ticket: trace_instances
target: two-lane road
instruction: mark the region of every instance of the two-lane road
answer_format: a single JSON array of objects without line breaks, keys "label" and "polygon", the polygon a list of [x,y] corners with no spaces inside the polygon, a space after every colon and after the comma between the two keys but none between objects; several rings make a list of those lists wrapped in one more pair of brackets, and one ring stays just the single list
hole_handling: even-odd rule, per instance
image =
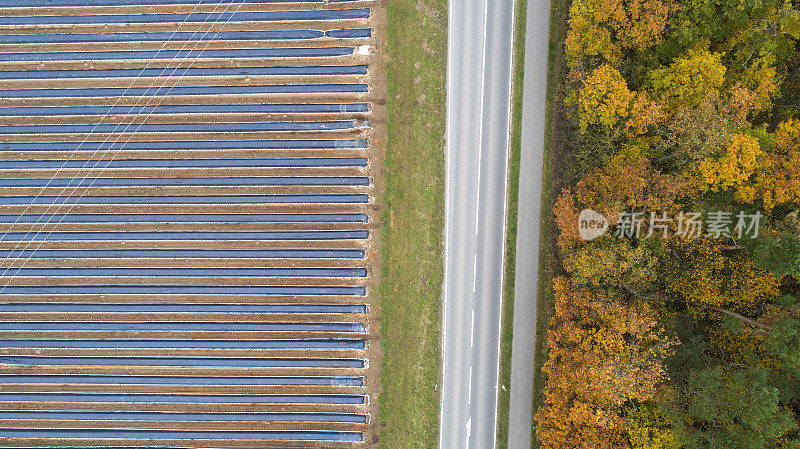
[{"label": "two-lane road", "polygon": [[500,331],[501,321],[503,262],[510,112],[511,74],[514,4],[513,0],[450,0],[448,52],[445,258],[443,344],[443,374],[441,412],[440,449],[489,449],[495,447]]}]

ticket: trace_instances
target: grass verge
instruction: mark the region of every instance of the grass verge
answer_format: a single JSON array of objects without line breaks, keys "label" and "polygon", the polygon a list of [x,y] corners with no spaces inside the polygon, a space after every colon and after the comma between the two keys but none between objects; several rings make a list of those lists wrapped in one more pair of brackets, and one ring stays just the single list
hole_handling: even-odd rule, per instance
[{"label": "grass verge", "polygon": [[521,141],[522,98],[523,94],[526,21],[527,17],[527,0],[515,0],[515,12],[511,112],[511,119],[508,191],[503,292],[503,299],[499,382],[501,386],[498,396],[497,448],[504,449],[508,448],[508,431],[510,399],[511,358],[512,348],[516,247]]},{"label": "grass verge", "polygon": [[443,275],[444,176],[444,153],[446,78],[447,0],[392,0],[387,3],[387,58],[386,62],[388,139],[384,163],[385,192],[382,199],[384,209],[381,236],[381,330],[384,355],[381,376],[382,391],[379,397],[379,447],[387,449],[436,448],[438,441],[439,406],[439,377],[441,314],[440,300]]}]

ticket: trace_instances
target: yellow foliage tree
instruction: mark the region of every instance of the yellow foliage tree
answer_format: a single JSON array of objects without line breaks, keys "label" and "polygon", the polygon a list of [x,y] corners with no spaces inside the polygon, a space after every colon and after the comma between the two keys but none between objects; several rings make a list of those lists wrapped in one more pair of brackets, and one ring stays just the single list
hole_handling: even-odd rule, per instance
[{"label": "yellow foliage tree", "polygon": [[592,0],[574,0],[570,8],[569,15],[569,29],[565,44],[565,49],[569,66],[575,71],[579,71],[587,58],[591,58],[608,61],[614,63],[618,61],[621,52],[618,45],[613,42],[611,30],[599,22],[595,16],[596,2]]},{"label": "yellow foliage tree", "polygon": [[606,129],[610,129],[626,119],[630,113],[631,102],[635,97],[635,93],[629,90],[626,82],[620,73],[610,65],[606,64],[596,69],[592,73],[584,82],[583,88],[578,92],[578,115],[581,132],[585,132],[590,125],[599,125]]},{"label": "yellow foliage tree", "polygon": [[752,202],[755,194],[755,190],[751,182],[751,178],[756,170],[757,164],[763,153],[758,140],[751,136],[740,134],[735,134],[730,142],[719,157],[705,159],[700,162],[698,168],[701,181],[707,191],[719,191],[732,188],[736,189],[736,197],[738,201]]},{"label": "yellow foliage tree", "polygon": [[630,445],[632,449],[680,449],[681,445],[670,428],[671,422],[659,412],[658,408],[653,404],[639,404],[639,406],[628,407],[627,420],[628,428],[627,432],[630,440]]},{"label": "yellow foliage tree", "polygon": [[766,57],[757,58],[751,65],[749,65],[742,75],[742,81],[745,86],[754,93],[754,100],[751,106],[754,111],[761,111],[769,109],[772,104],[772,100],[779,94],[780,86],[780,79],[774,64],[774,56]]},{"label": "yellow foliage tree", "polygon": [[566,41],[566,51],[569,66],[574,70],[578,70],[590,60],[614,64],[618,63],[622,49],[644,49],[660,42],[667,23],[669,13],[677,9],[677,3],[673,0],[574,0],[569,11],[569,28]]},{"label": "yellow foliage tree", "polygon": [[634,137],[638,135],[645,134],[649,128],[662,122],[666,116],[663,106],[656,101],[651,100],[646,92],[639,92],[636,95],[630,107],[630,114],[625,126],[630,137]]},{"label": "yellow foliage tree", "polygon": [[768,271],[758,266],[751,259],[739,257],[726,257],[717,246],[705,240],[681,243],[684,254],[683,263],[669,269],[667,291],[690,304],[706,308],[710,306],[718,312],[728,311],[751,317],[759,316],[767,303],[779,293],[779,279]]},{"label": "yellow foliage tree", "polygon": [[571,276],[572,282],[577,285],[584,285],[592,287],[605,287],[630,288],[642,292],[657,281],[657,267],[659,263],[659,258],[648,245],[640,244],[634,248],[628,240],[613,240],[600,244],[585,245],[574,250],[564,256],[563,263],[564,268]]},{"label": "yellow foliage tree", "polygon": [[722,54],[703,51],[689,50],[685,56],[675,58],[670,66],[652,70],[648,76],[648,84],[650,93],[663,101],[673,110],[683,106],[693,107],[699,105],[705,97],[718,95],[723,85],[727,68],[721,61]]}]

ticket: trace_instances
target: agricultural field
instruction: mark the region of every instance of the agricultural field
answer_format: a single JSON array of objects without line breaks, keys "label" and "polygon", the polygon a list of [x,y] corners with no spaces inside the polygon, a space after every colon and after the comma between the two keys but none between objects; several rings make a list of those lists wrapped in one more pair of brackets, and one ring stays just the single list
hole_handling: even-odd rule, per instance
[{"label": "agricultural field", "polygon": [[800,155],[800,11],[796,1],[766,0],[736,2],[652,0],[644,2],[573,0],[564,10],[565,38],[555,45],[557,69],[551,150],[557,198],[553,208],[553,263],[543,395],[533,423],[541,448],[783,449],[800,447]]},{"label": "agricultural field", "polygon": [[379,336],[376,222],[381,213],[376,201],[386,133],[382,59],[383,5],[371,0],[224,1],[160,0],[32,0],[23,2],[0,1],[0,447],[148,446],[236,448],[340,448],[377,446],[377,400],[382,349]]}]

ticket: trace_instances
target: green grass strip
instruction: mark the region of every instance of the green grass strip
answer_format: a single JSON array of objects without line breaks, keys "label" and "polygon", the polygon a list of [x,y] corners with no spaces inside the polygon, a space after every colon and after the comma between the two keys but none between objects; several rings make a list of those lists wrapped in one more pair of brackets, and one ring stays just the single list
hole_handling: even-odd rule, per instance
[{"label": "green grass strip", "polygon": [[444,163],[445,135],[447,0],[394,0],[387,3],[387,56],[388,100],[387,104],[388,138],[384,167],[385,193],[381,201],[385,207],[381,235],[381,331],[384,354],[381,377],[382,392],[379,398],[380,447],[385,449],[436,448],[438,443],[440,393],[437,386],[440,374],[441,299],[443,274],[443,240],[445,167]]}]

